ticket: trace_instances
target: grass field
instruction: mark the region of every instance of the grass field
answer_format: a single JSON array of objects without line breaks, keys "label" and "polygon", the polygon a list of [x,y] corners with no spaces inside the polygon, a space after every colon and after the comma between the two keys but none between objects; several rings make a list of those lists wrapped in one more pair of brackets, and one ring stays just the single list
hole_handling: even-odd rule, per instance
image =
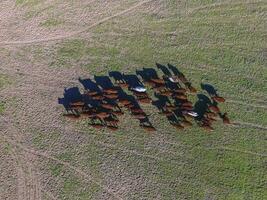
[{"label": "grass field", "polygon": [[[5,161],[13,167],[9,177],[0,172],[0,191],[8,190],[0,195],[0,199],[48,199],[86,200],[91,199],[232,199],[257,199],[262,200],[267,198],[266,186],[267,108],[267,58],[266,23],[267,1],[236,1],[196,0],[185,1],[165,0],[149,1],[137,7],[133,7],[141,1],[129,0],[117,1],[91,1],[86,3],[82,1],[56,1],[16,0],[13,14],[7,18],[0,16],[10,30],[0,30],[0,121],[1,136],[0,145],[0,153]],[[89,126],[86,120],[75,123],[63,118],[64,107],[57,104],[57,98],[62,97],[65,87],[81,86],[78,80],[79,76],[86,78],[96,75],[108,75],[108,71],[117,70],[129,74],[145,67],[156,68],[155,62],[163,64],[171,63],[181,70],[190,80],[200,93],[207,94],[200,87],[201,82],[212,84],[227,101],[220,105],[221,109],[229,114],[230,120],[239,124],[227,126],[216,122],[215,131],[208,133],[196,125],[183,131],[175,130],[162,115],[154,114],[159,111],[152,105],[141,106],[150,115],[150,120],[157,130],[154,134],[148,134],[140,128],[137,121],[127,114],[121,118],[120,128],[116,133],[105,130],[96,130]],[[132,7],[134,9],[99,23],[103,19],[121,12]],[[19,16],[21,20],[16,23],[12,20]],[[0,168],[7,169],[6,164],[0,164]],[[191,95],[192,100],[196,101],[195,97]]]}]

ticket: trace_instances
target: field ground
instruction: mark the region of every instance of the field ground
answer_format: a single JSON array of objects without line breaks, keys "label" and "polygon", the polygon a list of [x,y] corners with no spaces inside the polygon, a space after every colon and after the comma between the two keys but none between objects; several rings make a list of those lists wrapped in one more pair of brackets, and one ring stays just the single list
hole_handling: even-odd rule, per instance
[{"label": "field ground", "polygon": [[[267,2],[258,0],[225,1],[215,0],[159,0],[147,1],[127,0],[99,1],[15,0],[5,0],[0,2],[0,135],[0,199],[41,200],[67,199],[71,200],[102,199],[267,199],[266,181],[267,99],[267,43],[266,38]],[[223,126],[221,122],[216,124],[214,132],[208,133],[196,126],[180,132],[174,130],[162,116],[152,114],[159,112],[151,105],[143,106],[157,130],[155,134],[148,134],[138,127],[138,123],[127,114],[121,121],[119,132],[99,131],[89,127],[86,121],[76,123],[70,122],[62,117],[63,107],[56,102],[63,94],[65,87],[81,86],[78,81],[79,77],[87,78],[96,75],[107,75],[110,70],[119,70],[125,73],[132,73],[144,67],[155,67],[156,62],[163,64],[171,63],[176,66],[192,81],[194,86],[201,92],[200,83],[211,83],[228,101],[220,107],[228,112],[231,120],[238,124],[234,126]]]}]

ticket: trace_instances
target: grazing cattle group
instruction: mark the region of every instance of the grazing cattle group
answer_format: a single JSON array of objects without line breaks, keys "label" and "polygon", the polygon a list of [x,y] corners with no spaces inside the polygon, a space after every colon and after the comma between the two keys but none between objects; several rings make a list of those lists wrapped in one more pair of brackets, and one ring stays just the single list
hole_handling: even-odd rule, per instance
[{"label": "grazing cattle group", "polygon": [[[117,71],[110,72],[108,76],[94,76],[94,79],[78,79],[85,89],[82,95],[78,88],[73,88],[65,89],[64,98],[59,98],[59,103],[64,105],[67,112],[63,115],[68,118],[73,120],[82,119],[89,119],[92,126],[96,128],[107,128],[111,130],[117,130],[120,116],[128,110],[132,117],[139,121],[141,127],[145,130],[150,132],[156,130],[149,120],[149,115],[147,115],[140,105],[151,103],[158,108],[160,114],[165,115],[172,126],[179,130],[192,126],[194,121],[201,127],[209,131],[213,130],[212,124],[221,118],[224,124],[231,124],[226,112],[222,113],[217,104],[225,102],[224,98],[218,95],[216,90],[211,85],[205,84],[201,84],[201,88],[207,92],[209,96],[202,94],[197,94],[198,100],[194,105],[188,97],[196,94],[197,90],[192,85],[190,81],[174,66],[169,64],[166,66],[156,63],[157,67],[165,75],[159,76],[155,68],[145,68],[136,71],[136,74],[124,74]],[[154,92],[153,99],[149,96],[148,91]],[[114,83],[110,80],[114,78]]]}]

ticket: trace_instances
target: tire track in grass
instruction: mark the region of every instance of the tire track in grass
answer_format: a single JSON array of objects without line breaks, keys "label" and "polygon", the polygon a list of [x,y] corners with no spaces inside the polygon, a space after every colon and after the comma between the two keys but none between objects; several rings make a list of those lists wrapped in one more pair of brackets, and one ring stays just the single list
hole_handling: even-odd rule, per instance
[{"label": "tire track in grass", "polygon": [[[44,152],[37,151],[33,149],[28,148],[14,140],[9,139],[7,136],[3,135],[3,138],[14,147],[18,148],[25,153],[30,154],[36,156],[40,156],[57,162],[70,169],[86,178],[86,180],[90,181],[94,183],[100,187],[109,194],[117,199],[122,200],[122,198],[118,196],[115,192],[111,191],[108,187],[104,185],[90,175],[86,173],[80,169],[74,166],[73,166],[67,162],[62,161],[59,159]],[[27,193],[26,195],[30,198],[24,198],[24,197],[20,200],[40,200],[41,198],[41,193],[36,191],[32,191],[31,189],[27,189],[29,190],[25,192]],[[17,133],[18,131],[15,127],[11,126],[9,127],[12,127],[13,132]],[[7,121],[10,123],[8,119]],[[29,180],[33,180],[32,178]],[[7,132],[7,131],[8,130],[4,131]],[[32,196],[33,198],[33,199],[31,198]]]},{"label": "tire track in grass", "polygon": [[[57,78],[53,77],[52,79],[49,75],[41,75],[33,73],[26,73],[25,76],[33,76],[39,79],[40,82],[39,83],[40,86],[38,88],[35,84],[34,88],[35,90],[39,90],[41,91],[46,87],[48,91],[55,91],[55,88],[54,86],[48,86],[47,83],[48,78],[50,82],[56,83],[60,82],[61,83],[73,85],[77,84],[78,87],[79,83],[80,82],[73,80],[69,80],[65,81],[65,80],[61,78]],[[226,96],[226,103],[231,103],[241,105],[248,107],[253,107],[258,108],[267,109],[267,106],[259,104],[243,101],[234,99],[234,98],[231,97],[227,98]],[[2,91],[1,93],[7,95],[17,94],[17,91],[19,90],[13,91],[13,92],[7,89],[7,90]],[[21,92],[25,90],[25,91],[28,90],[28,87],[33,85],[28,85],[30,86],[25,86],[24,88],[20,88]],[[19,73],[15,70],[13,70],[14,73]],[[57,88],[56,89],[60,90],[62,89]],[[44,80],[42,83],[41,80]],[[259,99],[256,100],[259,101]],[[265,101],[263,100],[262,100],[263,102]]]},{"label": "tire track in grass", "polygon": [[43,190],[42,190],[45,195],[51,200],[57,200],[57,198],[51,193],[47,191]]},{"label": "tire track in grass", "polygon": [[212,147],[210,148],[206,148],[209,150],[220,150],[233,151],[241,153],[254,155],[263,157],[267,157],[267,154],[258,153],[250,151],[249,151],[238,149],[227,147]]},{"label": "tire track in grass", "polygon": [[127,9],[117,13],[111,16],[103,18],[103,19],[98,21],[87,27],[79,31],[74,32],[55,37],[45,38],[29,40],[10,41],[0,42],[0,45],[4,45],[2,46],[9,45],[21,45],[30,44],[47,42],[52,41],[61,40],[72,37],[76,35],[80,34],[103,23],[112,19],[128,13],[141,6],[145,4],[154,1],[152,0],[144,0],[146,1],[142,1],[131,7]]},{"label": "tire track in grass", "polygon": [[232,123],[233,126],[238,127],[246,127],[262,130],[267,130],[267,127],[263,125],[259,124],[251,123],[247,122],[235,121]]},{"label": "tire track in grass", "polygon": [[250,107],[260,108],[267,109],[267,106],[262,105],[253,103],[250,103],[242,101],[235,100],[231,99],[227,99],[226,102],[233,103],[233,104],[237,104],[245,106]]},{"label": "tire track in grass", "polygon": [[[28,153],[24,154],[23,156],[23,160],[20,159],[18,153],[16,152],[22,152],[17,149],[15,144],[14,141],[10,140],[11,139],[3,138],[10,144],[11,148],[11,154],[12,158],[16,161],[15,169],[16,168],[18,179],[17,177],[18,185],[18,200],[41,200],[41,193],[39,181],[35,173],[34,172],[34,168],[29,160]],[[23,164],[24,161],[27,164]]]},{"label": "tire track in grass", "polygon": [[[263,1],[243,1],[239,2],[227,1],[223,1],[225,2],[214,3],[206,5],[200,6],[193,8],[187,10],[187,16],[190,16],[196,12],[202,10],[207,9],[211,9],[222,6],[234,6],[248,4],[255,4],[265,2]],[[231,3],[232,2],[234,3]]]},{"label": "tire track in grass", "polygon": [[43,152],[41,152],[31,149],[25,147],[20,144],[16,144],[20,149],[31,154],[49,159],[54,161],[70,169],[86,178],[87,181],[90,181],[94,183],[103,189],[109,194],[117,199],[123,200],[122,199],[122,198],[118,196],[115,192],[111,190],[106,186],[99,182],[101,181],[97,180],[90,175],[86,173],[80,169],[74,166],[73,166],[67,162],[60,160],[55,157]]}]

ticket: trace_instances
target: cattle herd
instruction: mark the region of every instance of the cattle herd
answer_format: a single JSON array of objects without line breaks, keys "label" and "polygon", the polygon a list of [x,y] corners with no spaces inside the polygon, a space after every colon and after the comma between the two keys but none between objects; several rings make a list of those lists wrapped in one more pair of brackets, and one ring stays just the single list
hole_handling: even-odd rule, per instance
[{"label": "cattle herd", "polygon": [[[206,91],[208,95],[202,94],[198,94],[196,89],[192,85],[190,81],[175,66],[168,64],[167,66],[156,63],[157,67],[164,74],[160,77],[156,69],[152,68],[144,68],[141,70],[137,70],[135,74],[123,74],[117,71],[109,72],[109,76],[96,76],[92,79],[83,79],[79,78],[79,82],[84,86],[84,92],[80,94],[80,90],[77,87],[65,89],[64,97],[59,99],[59,103],[64,105],[66,112],[62,115],[72,120],[89,119],[88,123],[95,128],[107,128],[111,130],[118,130],[119,119],[124,113],[128,111],[132,117],[139,121],[142,128],[147,131],[151,132],[156,130],[150,121],[149,117],[140,105],[145,104],[151,104],[157,107],[160,114],[166,116],[170,124],[179,130],[192,126],[194,121],[201,127],[208,131],[214,130],[212,126],[213,122],[221,119],[224,124],[230,124],[227,114],[220,111],[218,104],[225,102],[224,98],[218,95],[213,86],[206,84],[201,84],[201,88]],[[197,94],[198,99],[194,105],[187,97]]]}]

